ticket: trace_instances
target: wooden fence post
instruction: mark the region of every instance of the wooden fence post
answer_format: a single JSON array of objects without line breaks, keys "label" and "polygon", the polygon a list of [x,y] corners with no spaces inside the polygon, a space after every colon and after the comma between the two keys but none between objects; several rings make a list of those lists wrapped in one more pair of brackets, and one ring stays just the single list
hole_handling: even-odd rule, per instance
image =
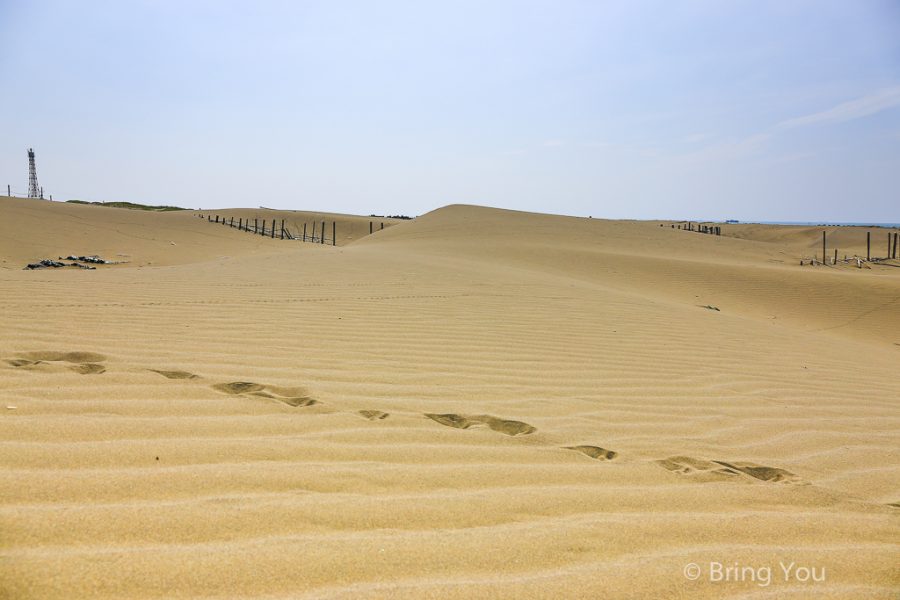
[{"label": "wooden fence post", "polygon": [[891,258],[891,246],[892,236],[890,232],[888,232],[888,241],[886,258],[889,259]]},{"label": "wooden fence post", "polygon": [[320,244],[324,244],[325,242],[325,221],[322,221],[321,230]]},{"label": "wooden fence post", "polygon": [[834,258],[833,263],[835,266],[838,258],[838,250],[839,249],[835,248],[834,253]]},{"label": "wooden fence post", "polygon": [[271,238],[274,239],[275,237],[275,231],[276,221],[274,218],[272,222],[271,234]]},{"label": "wooden fence post", "polygon": [[827,231],[823,230],[822,235],[823,258],[822,261],[823,265],[827,265],[826,248],[826,232]]},{"label": "wooden fence post", "polygon": [[871,231],[867,232],[867,261],[871,261],[871,232],[869,232]]},{"label": "wooden fence post", "polygon": [[258,218],[255,218],[254,221],[254,228],[253,232],[254,234],[258,233]]},{"label": "wooden fence post", "polygon": [[303,226],[303,239],[302,237],[303,242],[306,242],[307,232],[307,223],[304,223]]},{"label": "wooden fence post", "polygon": [[900,234],[896,233],[894,235],[893,254],[893,258],[897,258],[898,246],[898,237],[900,237]]},{"label": "wooden fence post", "polygon": [[384,228],[384,224],[382,221],[381,224],[380,229],[383,230]]},{"label": "wooden fence post", "polygon": [[373,232],[373,223],[371,220],[369,223],[369,234],[371,235]]},{"label": "wooden fence post", "polygon": [[281,239],[283,240],[285,236],[284,219],[282,219],[281,222]]},{"label": "wooden fence post", "polygon": [[336,247],[336,222],[333,221],[332,234],[332,245]]}]

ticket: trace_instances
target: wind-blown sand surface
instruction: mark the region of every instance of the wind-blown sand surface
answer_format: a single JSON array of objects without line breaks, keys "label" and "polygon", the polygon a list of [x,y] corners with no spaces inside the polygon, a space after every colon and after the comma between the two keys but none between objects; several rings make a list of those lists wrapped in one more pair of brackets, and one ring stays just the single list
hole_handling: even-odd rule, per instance
[{"label": "wind-blown sand surface", "polygon": [[[0,578],[1,598],[513,598],[658,598],[679,597],[896,598],[900,585],[900,268],[799,267],[799,257],[814,252],[820,229],[746,227],[739,238],[682,232],[658,223],[587,220],[464,206],[447,207],[367,236],[367,218],[338,217],[339,247],[266,239],[208,223],[191,212],[159,213],[0,198]],[[26,261],[92,252],[130,263],[82,270],[21,271]],[[716,582],[709,563],[772,570],[769,586],[749,575]],[[826,581],[786,581],[778,562],[818,569]],[[865,230],[838,232],[858,248]],[[701,570],[697,582],[684,577],[690,562]]]}]

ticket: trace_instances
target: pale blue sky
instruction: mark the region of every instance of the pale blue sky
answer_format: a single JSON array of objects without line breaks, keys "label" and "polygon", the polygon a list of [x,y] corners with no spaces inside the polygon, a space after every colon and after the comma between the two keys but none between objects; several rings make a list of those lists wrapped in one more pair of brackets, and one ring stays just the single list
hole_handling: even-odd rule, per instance
[{"label": "pale blue sky", "polygon": [[36,148],[40,183],[57,199],[125,200],[197,207],[264,206],[360,213],[420,214],[449,203],[470,203],[546,212],[616,218],[694,218],[760,220],[900,221],[900,1],[491,2],[381,2],[53,1],[0,0],[0,183],[23,193],[27,187],[26,148]]}]

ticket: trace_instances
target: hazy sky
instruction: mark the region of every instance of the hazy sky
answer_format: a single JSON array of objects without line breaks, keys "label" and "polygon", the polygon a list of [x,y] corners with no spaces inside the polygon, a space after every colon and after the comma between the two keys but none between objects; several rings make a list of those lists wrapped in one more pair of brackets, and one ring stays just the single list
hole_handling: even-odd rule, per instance
[{"label": "hazy sky", "polygon": [[541,1],[366,2],[82,1],[0,0],[0,182],[23,194],[27,188],[27,147],[36,148],[39,181],[55,199],[125,200],[196,207],[263,206],[359,213],[420,214],[449,203],[467,203],[597,217],[793,220],[900,221],[900,1]]}]

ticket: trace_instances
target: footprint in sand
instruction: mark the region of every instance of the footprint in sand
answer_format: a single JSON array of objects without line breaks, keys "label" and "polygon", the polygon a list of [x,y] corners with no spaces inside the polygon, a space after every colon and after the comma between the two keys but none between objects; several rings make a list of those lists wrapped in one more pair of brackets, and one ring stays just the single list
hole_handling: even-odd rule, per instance
[{"label": "footprint in sand", "polygon": [[165,377],[169,379],[180,380],[198,379],[200,377],[198,375],[184,371],[173,370],[175,371],[164,370],[148,369],[149,371],[154,372]]},{"label": "footprint in sand", "polygon": [[233,382],[229,383],[214,384],[212,387],[217,390],[225,393],[234,395],[261,391],[266,387],[260,384],[249,382]]},{"label": "footprint in sand", "polygon": [[670,471],[680,475],[694,475],[699,474],[717,479],[733,477],[739,476],[739,471],[724,467],[717,463],[685,456],[674,456],[665,459],[656,461],[662,467]]},{"label": "footprint in sand", "polygon": [[274,400],[295,407],[311,406],[320,402],[308,396],[306,391],[302,388],[287,388],[266,385],[250,382],[230,382],[226,383],[214,384],[212,389],[231,395],[254,396]]},{"label": "footprint in sand", "polygon": [[577,446],[570,446],[564,447],[565,449],[577,451],[593,459],[605,461],[614,459],[618,455],[617,452],[605,449],[597,446],[585,445],[579,445]]},{"label": "footprint in sand", "polygon": [[801,483],[801,479],[794,474],[782,469],[754,464],[754,463],[745,462],[731,463],[723,461],[712,461],[729,469],[735,469],[757,480],[776,483],[783,483],[794,484]]},{"label": "footprint in sand", "polygon": [[33,366],[43,364],[43,361],[35,361],[24,359],[7,359],[6,362],[12,366],[17,368]]},{"label": "footprint in sand", "polygon": [[82,364],[74,365],[68,368],[73,371],[79,374],[85,375],[96,374],[100,374],[106,371],[105,366],[95,363],[84,363]]},{"label": "footprint in sand", "polygon": [[105,355],[89,352],[76,352],[41,351],[21,354],[21,358],[7,360],[6,362],[14,367],[21,368],[26,368],[54,362],[60,362],[75,363],[67,368],[82,375],[100,374],[105,372],[106,368],[99,363],[106,360]]},{"label": "footprint in sand", "polygon": [[425,416],[445,426],[461,429],[467,429],[474,426],[481,425],[485,425],[495,431],[511,436],[522,435],[526,435],[535,432],[536,428],[526,423],[518,421],[502,419],[488,415],[431,414],[426,413]]},{"label": "footprint in sand", "polygon": [[382,420],[388,417],[389,413],[384,412],[377,410],[359,410],[358,413],[365,418],[372,421],[377,420]]},{"label": "footprint in sand", "polygon": [[758,465],[746,462],[729,462],[714,460],[709,461],[685,456],[673,456],[656,462],[664,468],[679,475],[699,475],[701,479],[727,479],[745,475],[757,480],[776,483],[787,483],[794,484],[802,482],[799,477],[783,469]]}]

